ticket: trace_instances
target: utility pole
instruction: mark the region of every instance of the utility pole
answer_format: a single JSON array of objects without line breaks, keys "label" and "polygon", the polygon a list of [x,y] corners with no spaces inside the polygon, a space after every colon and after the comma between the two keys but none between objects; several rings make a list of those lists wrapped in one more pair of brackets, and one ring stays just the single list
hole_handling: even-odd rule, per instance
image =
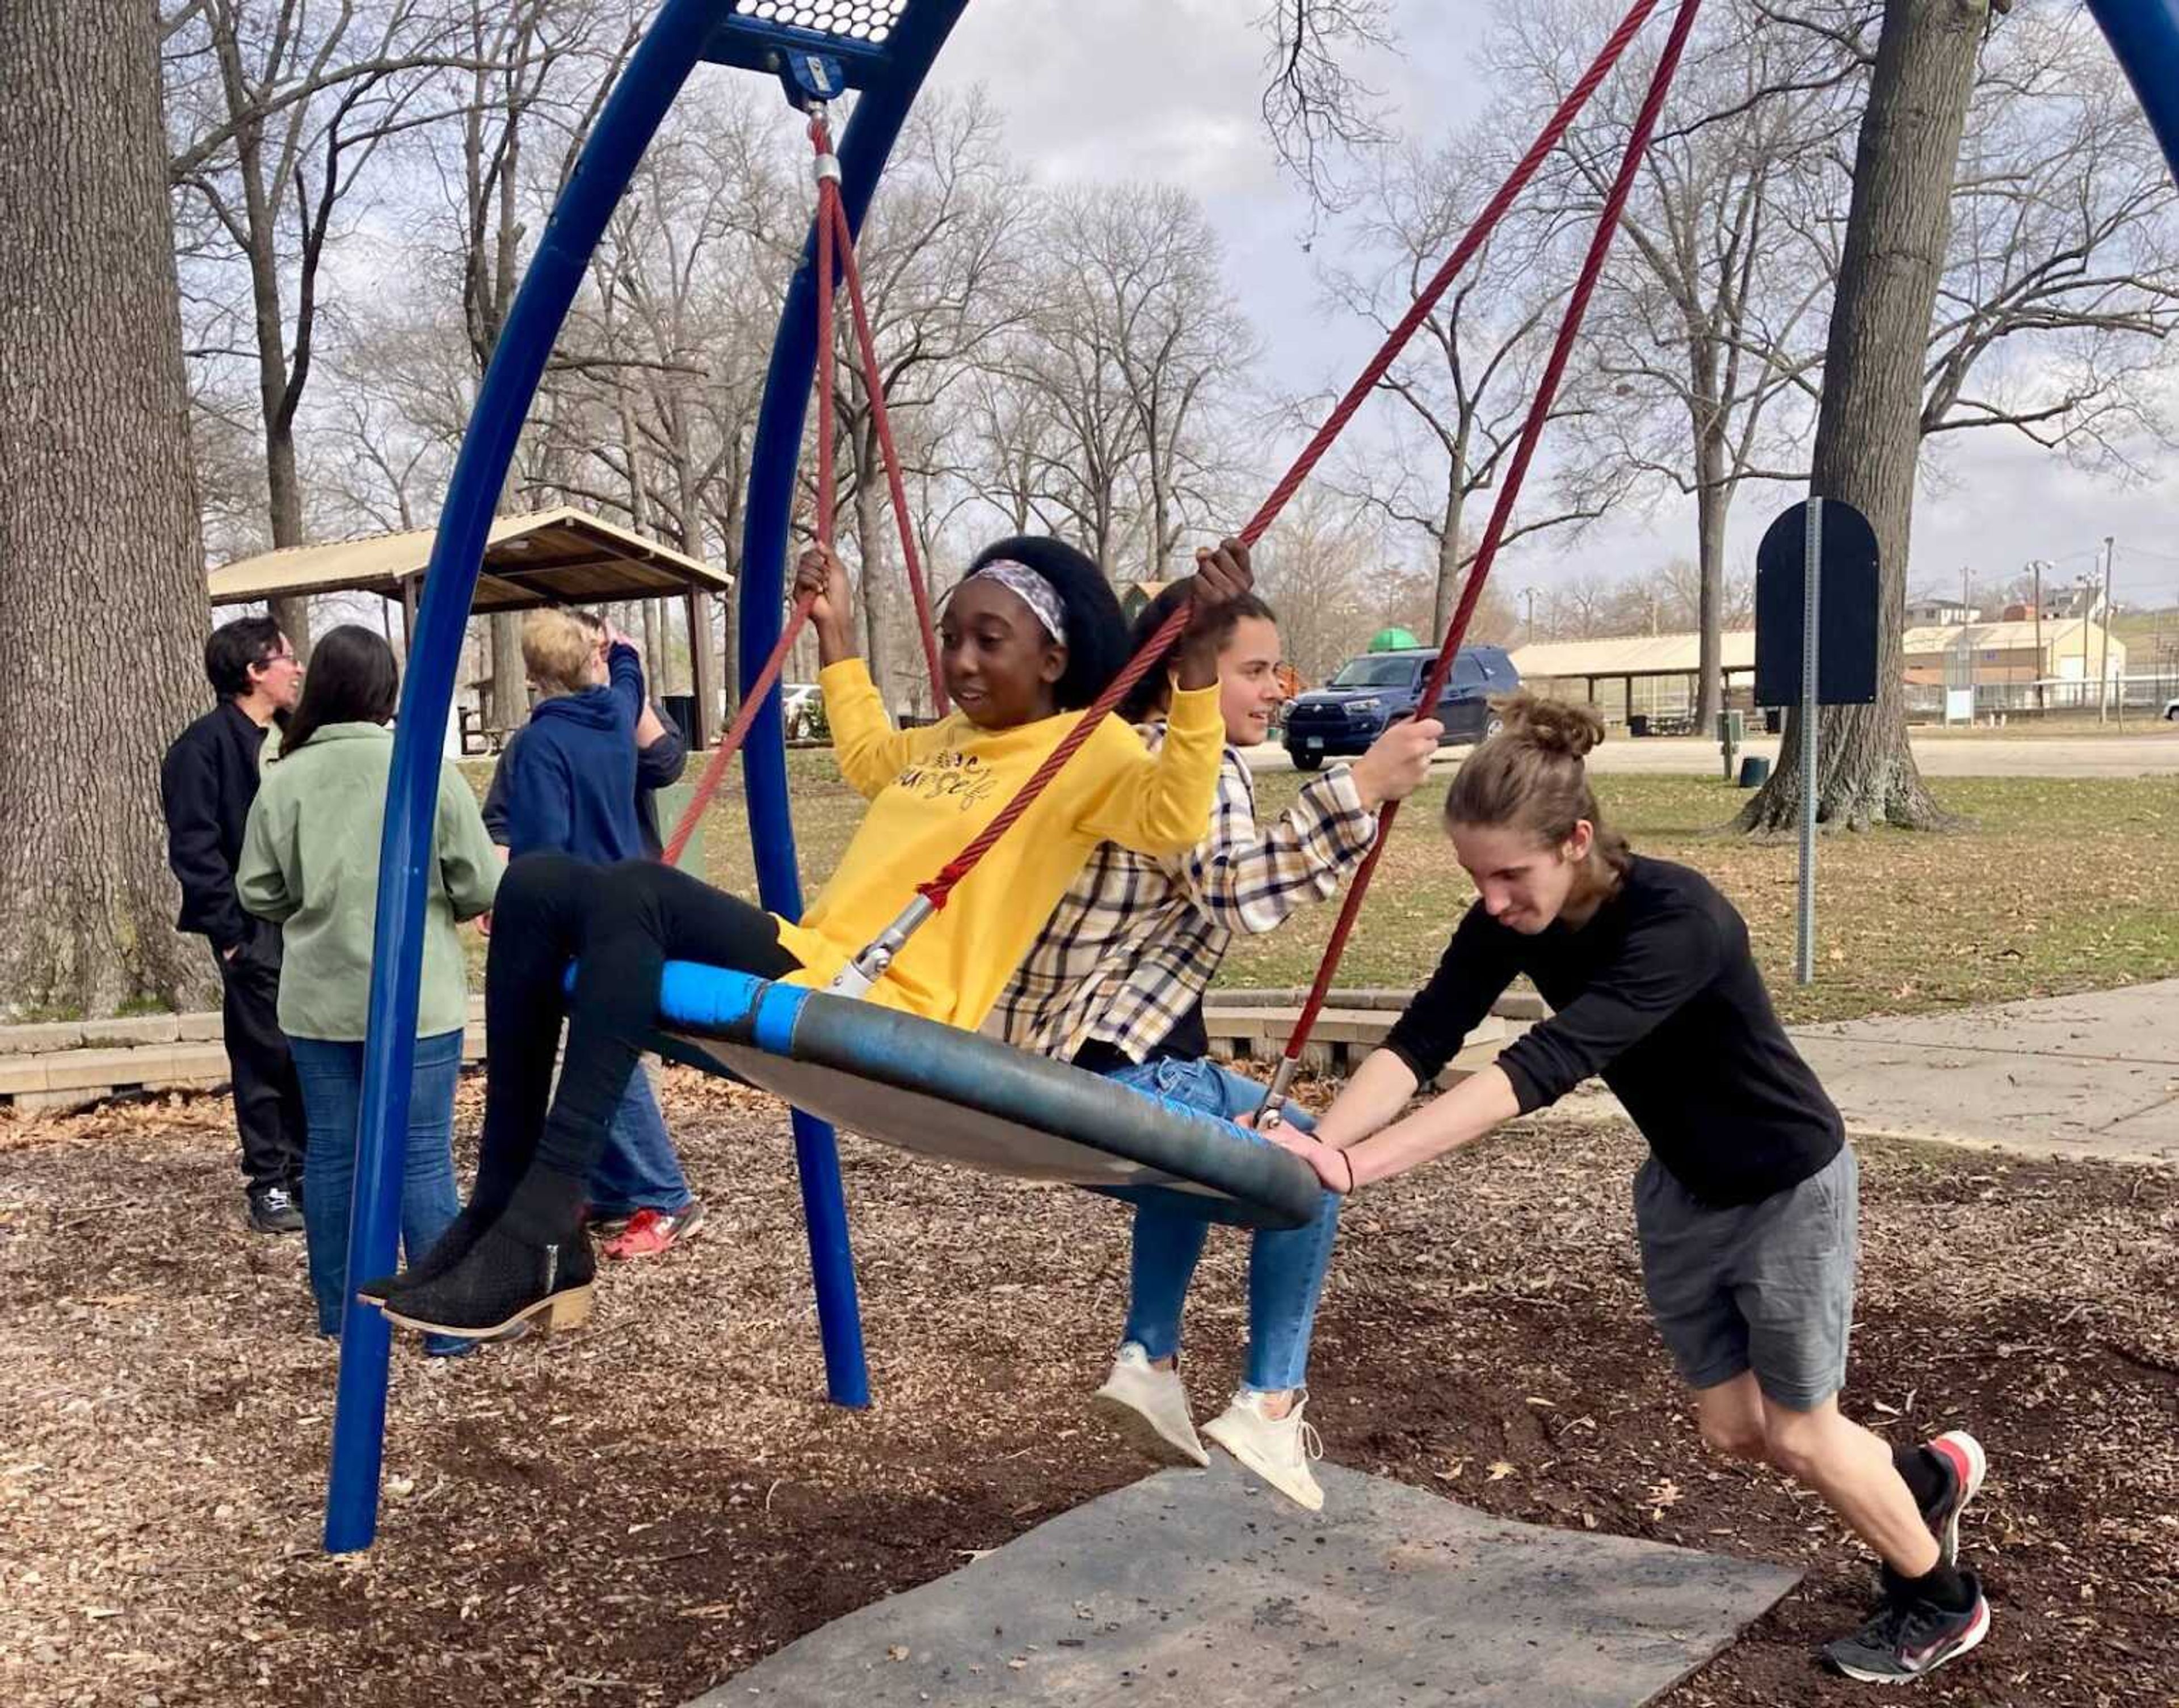
[{"label": "utility pole", "polygon": [[[2104,538],[2105,558],[2101,618],[2102,640],[2099,663],[2099,722],[2105,722],[2109,688],[2110,629],[2112,619],[2111,595],[2115,543],[2114,535]],[[2122,721],[2122,694],[2120,717]]]},{"label": "utility pole", "polygon": [[2045,709],[2044,679],[2046,662],[2043,647],[2041,609],[2041,578],[2045,563],[2043,559],[2030,561],[2029,567],[2033,578],[2034,663],[2034,669],[2036,708],[2039,717]]},{"label": "utility pole", "polygon": [[1523,589],[1523,596],[1526,603],[1526,634],[1528,641],[1532,644],[1536,641],[1535,617],[1535,606],[1536,590],[1534,585]]},{"label": "utility pole", "polygon": [[1968,620],[1973,620],[1975,614],[1972,607],[1970,590],[1971,566],[1963,566],[1962,570],[1962,607],[1968,613]]}]

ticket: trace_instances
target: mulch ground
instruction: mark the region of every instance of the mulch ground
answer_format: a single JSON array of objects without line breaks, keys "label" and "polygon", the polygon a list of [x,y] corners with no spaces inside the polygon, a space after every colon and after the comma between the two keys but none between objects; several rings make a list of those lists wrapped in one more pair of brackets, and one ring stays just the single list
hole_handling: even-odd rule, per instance
[{"label": "mulch ground", "polygon": [[[587,1330],[443,1364],[397,1347],[381,1539],[370,1554],[328,1560],[316,1548],[335,1359],[310,1333],[301,1244],[244,1233],[224,1101],[209,1098],[0,1124],[0,1700],[9,1704],[677,1705],[835,1616],[919,1583],[1142,1471],[1084,1413],[1120,1321],[1126,1255],[1122,1214],[1087,1195],[1024,1189],[850,1145],[846,1162],[877,1403],[860,1414],[827,1407],[783,1122],[762,1099],[677,1071],[667,1101],[713,1222],[683,1254],[608,1276]],[[1626,1195],[1638,1145],[1623,1127],[1534,1121],[1462,1158],[1367,1195],[1353,1208],[1318,1335],[1312,1409],[1333,1458],[1519,1519],[1642,1536],[1796,1564],[1804,1584],[1667,1700],[1677,1707],[1833,1702],[1867,1692],[1822,1674],[1812,1650],[1863,1612],[1871,1566],[1810,1497],[1703,1452],[1642,1312]],[[2048,1707],[2179,1700],[2179,1176],[1874,1145],[1863,1148],[1865,1269],[1849,1409],[1894,1440],[1965,1423],[1991,1447],[1994,1475],[1966,1539],[1997,1611],[1984,1647],[1916,1691],[1919,1702]],[[1190,1382],[1206,1412],[1235,1376],[1242,1321],[1241,1241],[1216,1238],[1191,1317]]]}]

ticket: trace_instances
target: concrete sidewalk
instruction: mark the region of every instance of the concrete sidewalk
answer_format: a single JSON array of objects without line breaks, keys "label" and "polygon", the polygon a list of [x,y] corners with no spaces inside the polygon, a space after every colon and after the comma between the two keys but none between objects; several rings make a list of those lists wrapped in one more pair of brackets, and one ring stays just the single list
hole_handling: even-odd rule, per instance
[{"label": "concrete sidewalk", "polygon": [[1796,1028],[1793,1037],[1855,1131],[1940,1140],[2026,1154],[2123,1161],[2179,1162],[2179,980],[2113,991],[1914,1017],[1872,1019]]}]

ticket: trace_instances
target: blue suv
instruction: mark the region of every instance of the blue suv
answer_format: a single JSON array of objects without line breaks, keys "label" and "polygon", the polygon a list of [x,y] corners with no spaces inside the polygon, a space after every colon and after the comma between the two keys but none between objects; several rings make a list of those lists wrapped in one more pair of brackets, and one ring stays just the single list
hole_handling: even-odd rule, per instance
[{"label": "blue suv", "polygon": [[[1325,688],[1301,694],[1287,708],[1283,742],[1298,770],[1317,770],[1326,758],[1363,754],[1390,722],[1415,711],[1425,677],[1437,656],[1434,649],[1367,654],[1345,663]],[[1488,703],[1492,697],[1512,693],[1519,686],[1519,675],[1505,650],[1494,645],[1463,647],[1441,695],[1436,715],[1445,725],[1441,744],[1471,744],[1497,732],[1500,721]]]}]

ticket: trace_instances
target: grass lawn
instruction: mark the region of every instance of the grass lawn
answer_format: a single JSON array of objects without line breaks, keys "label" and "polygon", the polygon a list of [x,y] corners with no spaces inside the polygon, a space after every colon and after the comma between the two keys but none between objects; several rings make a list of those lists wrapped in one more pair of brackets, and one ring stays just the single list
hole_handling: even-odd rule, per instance
[{"label": "grass lawn", "polygon": [[[1804,992],[1791,982],[1798,852],[1792,842],[1756,844],[1718,832],[1744,797],[1719,779],[1629,776],[1599,779],[1603,806],[1642,851],[1696,865],[1717,881],[1749,920],[1759,958],[1789,1020],[1841,1019],[1874,1012],[1899,1013],[2112,986],[2179,973],[2179,794],[2170,780],[1940,779],[1931,785],[1941,803],[1972,822],[1959,833],[1828,836],[1819,849],[1819,980]],[[1443,782],[1435,782],[1399,821],[1340,979],[1344,986],[1413,986],[1426,976],[1472,891],[1436,829]],[[791,754],[804,890],[811,894],[831,870],[859,816],[860,801],[840,782],[826,751]],[[1329,932],[1331,909],[1305,912],[1276,935],[1237,945],[1221,981],[1231,986],[1289,986],[1308,982]],[[707,876],[720,886],[746,892],[755,884],[738,777],[730,779],[709,816],[704,846]],[[1259,778],[1259,808],[1268,815],[1290,804],[1301,778],[1276,772]]]}]

